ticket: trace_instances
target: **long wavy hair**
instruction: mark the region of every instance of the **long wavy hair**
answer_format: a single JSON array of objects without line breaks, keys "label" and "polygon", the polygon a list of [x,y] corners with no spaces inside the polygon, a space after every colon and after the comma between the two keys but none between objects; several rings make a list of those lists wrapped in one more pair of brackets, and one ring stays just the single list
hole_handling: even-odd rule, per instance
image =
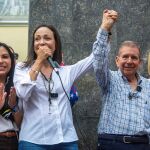
[{"label": "long wavy hair", "polygon": [[55,28],[55,27],[51,25],[47,25],[41,24],[43,25],[39,25],[34,31],[32,36],[31,47],[29,49],[28,55],[26,61],[24,62],[24,66],[22,67],[27,67],[32,65],[36,59],[37,57],[37,56],[34,50],[34,37],[35,33],[38,29],[42,27],[46,27],[52,31],[54,35],[55,43],[55,48],[56,48],[52,59],[54,60],[52,61],[55,61],[59,64],[61,64],[62,60],[62,52],[61,48],[62,49],[60,37],[58,32]]},{"label": "long wavy hair", "polygon": [[7,51],[10,57],[11,61],[11,67],[8,73],[7,74],[5,80],[6,78],[5,83],[5,92],[7,92],[7,97],[9,94],[10,89],[13,85],[14,87],[13,78],[14,74],[15,64],[14,53],[12,52],[7,44],[3,43],[0,42],[0,47],[4,47]]}]

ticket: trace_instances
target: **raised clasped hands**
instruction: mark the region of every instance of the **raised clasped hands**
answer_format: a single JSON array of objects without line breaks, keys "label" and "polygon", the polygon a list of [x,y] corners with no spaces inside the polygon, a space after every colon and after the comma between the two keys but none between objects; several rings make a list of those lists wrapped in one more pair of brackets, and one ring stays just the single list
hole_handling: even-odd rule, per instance
[{"label": "raised clasped hands", "polygon": [[118,17],[118,13],[116,11],[112,10],[105,9],[103,12],[103,17],[102,21],[101,28],[106,30],[107,31],[111,31],[111,29],[114,23],[117,21]]}]

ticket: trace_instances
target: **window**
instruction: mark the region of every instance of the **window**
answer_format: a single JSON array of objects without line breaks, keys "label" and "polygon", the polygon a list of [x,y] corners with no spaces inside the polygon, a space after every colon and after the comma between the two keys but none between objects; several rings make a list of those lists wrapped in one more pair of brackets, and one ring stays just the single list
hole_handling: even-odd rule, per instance
[{"label": "window", "polygon": [[14,24],[19,23],[19,24],[22,23],[28,23],[29,7],[29,0],[0,0],[0,24],[7,24],[16,23]]}]

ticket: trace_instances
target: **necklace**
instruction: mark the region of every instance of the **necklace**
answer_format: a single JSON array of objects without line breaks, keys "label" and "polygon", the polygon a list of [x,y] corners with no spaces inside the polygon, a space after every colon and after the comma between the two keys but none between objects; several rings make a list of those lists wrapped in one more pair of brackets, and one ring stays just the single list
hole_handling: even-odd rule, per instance
[{"label": "necklace", "polygon": [[[42,77],[42,81],[43,79],[44,86],[49,96],[48,95],[49,99],[48,97],[49,105],[49,112],[50,112],[51,98],[51,93],[54,87],[54,82],[51,77],[49,79],[47,78],[46,77],[41,71]],[[47,88],[46,81],[48,82],[48,86]]]}]

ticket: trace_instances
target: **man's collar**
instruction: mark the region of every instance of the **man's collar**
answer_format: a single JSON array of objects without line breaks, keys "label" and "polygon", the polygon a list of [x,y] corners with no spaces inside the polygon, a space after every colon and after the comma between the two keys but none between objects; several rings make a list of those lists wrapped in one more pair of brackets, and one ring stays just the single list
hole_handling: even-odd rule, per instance
[{"label": "man's collar", "polygon": [[[120,69],[118,69],[118,73],[121,78],[125,81],[128,82],[127,78],[123,75]],[[139,73],[137,71],[136,75],[138,83],[138,85],[140,85],[142,81],[142,79]]]}]

